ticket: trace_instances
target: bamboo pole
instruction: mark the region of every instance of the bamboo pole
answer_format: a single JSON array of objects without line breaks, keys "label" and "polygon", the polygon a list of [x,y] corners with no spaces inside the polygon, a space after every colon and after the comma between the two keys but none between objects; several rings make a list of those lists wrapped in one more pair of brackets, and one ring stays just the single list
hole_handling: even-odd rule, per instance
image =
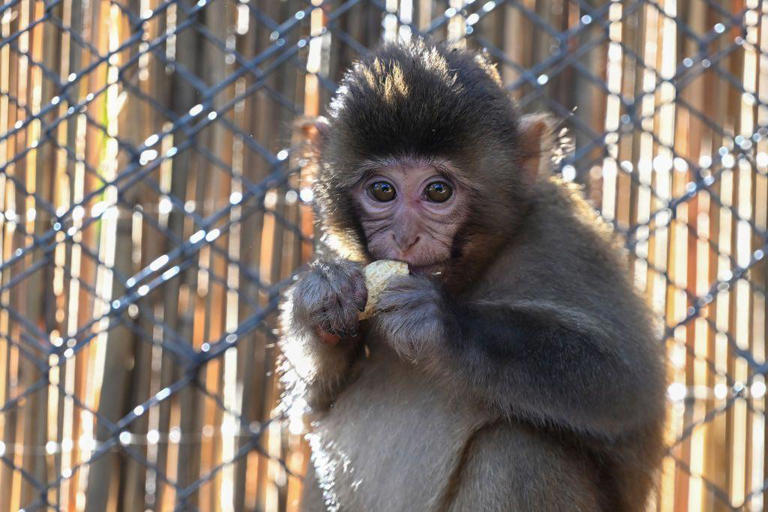
[{"label": "bamboo pole", "polygon": [[[0,403],[7,403],[11,395],[10,385],[12,377],[11,357],[12,347],[10,341],[12,324],[9,313],[4,307],[0,312]],[[0,89],[11,93],[14,86],[17,59],[11,54],[10,46],[6,45],[0,49]],[[9,261],[15,248],[12,229],[3,216],[0,220],[0,257],[3,262]],[[0,208],[4,212],[15,206],[12,191],[13,183],[7,179],[6,173],[13,173],[13,166],[6,166],[4,173],[0,174]],[[5,132],[14,125],[16,115],[15,108],[8,95],[1,95],[0,100],[0,128]],[[0,417],[0,438],[7,447],[14,433],[12,411]],[[13,480],[13,470],[4,463],[0,469],[0,488],[12,490]],[[4,165],[15,155],[14,144],[6,139],[0,143],[0,160]],[[13,31],[12,20],[4,18],[0,22],[0,36],[7,39]],[[12,492],[0,493],[0,509],[9,511]],[[6,267],[0,274],[0,281],[4,286],[12,277],[12,270]],[[11,297],[9,289],[0,293],[0,303],[10,304]]]},{"label": "bamboo pole", "polygon": [[[264,354],[266,342],[265,335],[257,329],[245,343],[241,341],[238,351],[239,374],[242,379],[244,390],[241,403],[242,413],[249,423],[262,420],[263,383],[265,367]],[[249,482],[248,475],[258,475],[261,460],[258,454],[245,458],[236,465],[235,484],[235,510],[255,509],[257,496],[260,491],[259,486]],[[251,269],[256,267],[260,251],[263,214],[259,211],[244,218],[240,221],[239,257],[241,262]],[[264,48],[269,36],[259,24],[253,24],[249,14],[244,10],[242,15],[242,32],[236,43],[236,49],[247,59],[251,59]],[[245,133],[257,133],[259,121],[253,112],[262,112],[263,98],[257,95],[251,95],[243,100],[241,111],[236,110],[236,123]],[[261,156],[250,150],[242,141],[242,174],[250,183],[259,183],[266,175]],[[250,277],[242,277],[239,289],[244,296],[258,299],[260,294],[260,286]],[[238,317],[243,318],[254,313],[253,308],[240,301]],[[255,79],[251,76],[247,75],[238,81],[238,89],[244,91]],[[241,448],[243,439],[236,445]],[[251,201],[261,201],[260,197]]]},{"label": "bamboo pole", "polygon": [[[93,383],[99,386],[98,413],[114,423],[126,415],[132,406],[126,402],[126,390],[130,381],[130,369],[134,356],[134,336],[126,326],[110,327],[110,319],[103,319],[98,323],[101,331],[95,342],[105,343],[102,376],[102,383]],[[113,214],[103,217],[100,229],[98,257],[106,266],[99,269],[96,280],[96,290],[102,297],[121,298],[127,290],[114,274],[129,275],[133,274],[131,219],[122,216],[120,210],[115,208]],[[114,82],[117,78],[117,67],[121,59],[117,59],[106,68],[106,81],[109,85],[105,94],[104,105],[106,112],[105,124],[107,132],[103,147],[104,153],[99,156],[99,167],[105,179],[109,181],[113,180],[121,170],[120,163],[126,164],[118,159],[117,142],[113,137],[121,137],[119,117],[121,113],[119,107],[118,86]],[[121,457],[106,456],[99,459],[91,465],[88,478],[87,497],[88,506],[100,510],[113,506],[118,497],[120,483],[123,476],[123,464],[117,464]],[[104,18],[100,18],[107,49],[116,49],[120,44],[121,37],[120,16],[118,9],[105,7]],[[101,316],[107,313],[111,303],[97,300],[94,306],[94,315]],[[138,188],[122,191],[123,198],[131,203],[138,192]],[[111,203],[117,203],[116,191],[107,191],[104,198]],[[102,119],[103,113],[94,113],[94,117]],[[100,429],[102,437],[105,432]]]},{"label": "bamboo pole", "polygon": [[[586,126],[591,127],[597,134],[603,130],[601,124],[605,118],[605,94],[586,77],[574,70],[571,76],[565,75],[561,82],[568,95],[564,96],[572,100],[569,106],[575,106],[574,116]],[[589,52],[580,60],[585,69],[584,71],[597,78],[606,77],[607,45],[602,44]],[[588,195],[592,190],[599,191],[600,187],[592,187],[589,173],[592,167],[590,162],[599,161],[601,155],[602,147],[596,146],[584,155],[576,165],[576,181],[585,185]],[[599,23],[592,20],[590,15],[590,22],[586,28],[582,28],[580,34],[576,40],[571,43],[575,49],[596,39],[601,29]],[[570,133],[576,148],[584,148],[594,144],[584,130],[575,129]],[[581,18],[585,15],[578,12],[578,23],[583,23]],[[597,7],[596,2],[588,2],[591,7]]]},{"label": "bamboo pole", "polygon": [[[761,291],[755,298],[755,338],[762,348],[764,360],[768,351],[768,300],[765,293],[768,288],[768,260],[763,249],[763,259],[752,268],[752,280]],[[755,178],[754,196],[753,200],[755,207],[755,225],[764,232],[768,229],[768,175],[761,155],[765,156],[768,149],[768,144],[765,140],[761,140],[756,143],[756,162],[757,170]],[[768,68],[763,57],[759,57],[757,64],[757,80],[756,93],[759,98],[764,98],[768,96]],[[763,6],[760,19],[759,42],[758,46],[763,54],[768,51],[768,19]],[[756,108],[756,124],[763,127],[768,121],[768,112],[763,106]],[[768,435],[768,430],[763,433],[763,450],[762,465],[764,474],[768,469],[768,452],[765,448]],[[759,247],[765,243],[764,239],[753,234],[752,247]],[[768,402],[764,397],[756,407],[765,412]],[[761,496],[762,502],[761,511],[768,511],[768,500],[765,496]]]},{"label": "bamboo pole", "polygon": [[[124,195],[120,228],[123,233],[125,260],[124,275],[129,276],[151,264],[160,254],[160,242],[144,221],[143,215],[161,217],[159,202],[142,196],[140,187],[134,187],[129,193]],[[128,407],[140,404],[160,390],[159,377],[153,367],[153,355],[156,350],[151,344],[154,334],[154,324],[143,317],[134,320],[126,318],[126,322],[136,322],[152,339],[143,339],[141,335],[133,335],[132,357],[133,361],[128,378],[127,393]],[[121,452],[120,459],[119,510],[138,512],[157,505],[161,491],[157,489],[158,478],[132,457]],[[162,126],[160,118],[149,104],[132,93],[127,96],[118,120],[120,137],[138,146]],[[130,80],[133,87],[150,97],[167,100],[163,84],[159,83],[165,73],[157,64],[158,59],[149,62],[140,57],[125,79]],[[140,442],[131,448],[152,463],[157,463],[159,444],[150,441],[150,418],[156,423],[159,418],[159,408],[154,407],[132,422],[131,429],[137,439],[147,439],[146,443]],[[142,27],[144,40],[150,41],[158,35],[163,17],[159,15]],[[158,314],[160,296],[145,297],[139,306],[152,317]],[[131,19],[124,15],[120,21],[121,41],[132,35]],[[148,2],[140,0],[130,0],[127,5],[131,12],[142,13]],[[148,177],[163,185],[163,172],[167,166],[162,166],[158,169]],[[118,164],[121,170],[130,167],[130,155],[123,154]],[[137,57],[140,51],[137,45],[126,53],[126,60]],[[168,427],[164,425],[155,431],[167,431]]]},{"label": "bamboo pole", "polygon": [[[191,340],[194,350],[200,350],[203,340],[203,334],[196,322],[197,318],[204,319],[198,294],[200,275],[195,267],[183,272],[181,276],[165,285],[165,301],[166,323],[177,331],[183,340]],[[204,167],[200,159],[195,157],[194,150],[189,149],[174,156],[172,169],[171,194],[183,201],[193,201],[198,213],[203,206],[203,195],[204,187],[201,183]],[[178,427],[182,435],[193,436],[202,432],[203,420],[196,389],[188,385],[178,394],[179,420]],[[195,481],[200,471],[201,457],[201,443],[195,442],[180,446],[175,462],[175,471],[178,484],[183,488]],[[193,31],[185,30],[176,35],[176,63],[193,72],[199,72],[203,61],[199,57],[202,44],[200,36]],[[172,79],[171,101],[174,112],[178,115],[185,115],[198,101],[198,94],[192,85],[176,72]],[[169,230],[182,238],[195,231],[182,213],[174,210],[169,216]],[[162,384],[164,388],[182,376],[182,371],[168,354],[164,354]],[[183,505],[189,507],[199,507],[198,497],[195,493]],[[176,133],[175,145],[181,144],[187,140],[183,133]],[[178,11],[180,22],[185,19]]]}]

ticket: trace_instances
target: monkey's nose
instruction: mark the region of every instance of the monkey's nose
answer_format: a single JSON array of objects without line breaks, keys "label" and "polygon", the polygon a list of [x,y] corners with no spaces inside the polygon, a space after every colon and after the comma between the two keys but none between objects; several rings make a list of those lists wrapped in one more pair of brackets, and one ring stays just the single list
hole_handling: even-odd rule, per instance
[{"label": "monkey's nose", "polygon": [[411,248],[418,243],[420,239],[420,235],[411,236],[405,235],[398,235],[393,232],[393,238],[395,243],[400,250],[404,252],[408,251]]}]

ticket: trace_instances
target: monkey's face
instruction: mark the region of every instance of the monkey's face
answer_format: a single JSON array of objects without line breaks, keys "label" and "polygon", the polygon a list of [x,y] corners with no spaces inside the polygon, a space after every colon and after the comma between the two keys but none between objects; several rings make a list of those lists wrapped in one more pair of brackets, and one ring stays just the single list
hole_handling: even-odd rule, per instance
[{"label": "monkey's face", "polygon": [[413,272],[432,275],[442,273],[451,259],[455,235],[467,217],[467,192],[449,164],[403,158],[384,165],[370,164],[363,178],[353,189],[353,195],[356,200],[368,252],[373,259],[393,259],[407,262]]}]

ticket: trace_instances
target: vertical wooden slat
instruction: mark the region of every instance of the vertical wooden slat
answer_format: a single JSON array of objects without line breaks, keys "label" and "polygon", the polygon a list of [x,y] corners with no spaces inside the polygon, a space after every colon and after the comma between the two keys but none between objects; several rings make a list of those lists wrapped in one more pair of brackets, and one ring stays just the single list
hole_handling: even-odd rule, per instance
[{"label": "vertical wooden slat", "polygon": [[[707,292],[699,287],[697,277],[701,272],[700,263],[697,257],[697,240],[699,208],[699,199],[698,194],[686,203],[687,236],[686,292],[690,297],[697,297]],[[704,137],[702,123],[695,117],[688,117],[689,123],[682,128],[686,129],[684,138],[682,130],[677,134],[682,153],[690,156],[695,162],[701,153],[701,142]],[[691,442],[686,444],[689,451],[686,462],[694,474],[701,474],[703,465],[700,461],[702,457],[702,451],[706,449],[704,432],[698,431],[691,434]],[[702,339],[697,335],[697,327],[701,327],[699,320],[693,320],[686,325],[685,341],[690,353],[702,357],[707,357],[706,348],[706,338]],[[704,489],[699,478],[688,478],[684,491],[680,493],[680,504],[685,496],[689,501],[683,506],[687,508],[701,506]],[[695,86],[690,87],[684,92],[686,99],[694,109],[705,112],[708,108],[703,82],[699,81]],[[692,356],[686,359],[686,385],[694,389],[706,385],[706,374],[702,374]],[[697,33],[706,31],[704,9],[693,9],[688,23]],[[686,407],[692,413],[686,417],[694,419],[703,414],[698,410],[701,404]],[[685,178],[690,182],[696,182],[695,170],[690,170]],[[694,302],[689,299],[687,306],[692,307]]]},{"label": "vertical wooden slat", "polygon": [[[766,259],[766,252],[762,247],[766,241],[759,236],[753,237],[752,245],[762,252],[762,260],[753,267],[752,276],[756,287],[761,290],[756,302],[755,330],[764,352],[768,352],[768,299],[765,294],[768,289],[768,259]],[[754,197],[756,226],[764,232],[768,229],[768,180],[764,158],[768,149],[765,140],[761,140],[756,143],[756,155],[757,172],[755,178]],[[759,9],[759,41],[760,55],[757,62],[757,97],[762,98],[768,97],[768,66],[766,62],[766,54],[768,54],[768,16],[766,16],[766,7],[763,3]],[[768,112],[765,107],[761,105],[756,110],[756,123],[762,127],[768,123]],[[768,469],[768,451],[763,448],[763,464],[764,474]],[[768,500],[763,494],[761,511],[768,511]],[[768,428],[764,428],[762,443],[764,448],[768,439]],[[765,411],[768,401],[764,397],[761,404],[761,409]]]},{"label": "vertical wooden slat", "polygon": [[[604,92],[582,73],[589,73],[593,78],[604,79],[606,73],[607,49],[607,42],[589,51],[584,57],[579,59],[585,70],[581,72],[573,71],[571,79],[564,79],[563,84],[569,99],[566,105],[575,105],[580,106],[572,113],[575,117],[596,133],[600,133],[605,116],[605,109]],[[571,134],[574,139],[575,147],[580,148],[595,146],[576,163],[576,180],[587,187],[587,191],[592,190],[589,174],[592,167],[592,162],[599,161],[602,148],[595,145],[584,129],[574,129]],[[570,42],[575,50],[582,45],[598,39],[601,29],[599,23],[593,20],[586,28],[582,29],[576,41]],[[574,9],[581,24],[581,17],[588,14]],[[593,8],[600,6],[599,2],[589,2],[586,4]]]},{"label": "vertical wooden slat", "polygon": [[[54,71],[59,67],[56,57],[57,46],[52,28],[38,25],[29,32],[29,53],[36,64],[29,66],[27,104],[32,112],[39,112],[41,106],[47,104],[55,93],[54,84],[44,76],[40,64]],[[36,208],[40,199],[50,202],[52,198],[52,180],[55,170],[52,147],[48,143],[27,155],[26,181],[27,191],[36,194],[35,198],[29,197],[21,204],[20,213],[25,216],[29,208]],[[25,278],[23,292],[26,297],[25,311],[27,319],[33,322],[43,331],[50,330],[51,318],[46,313],[51,306],[52,291],[50,279],[51,267],[48,267]],[[24,410],[24,444],[30,446],[44,446],[46,442],[48,420],[47,409],[47,387],[27,398]],[[44,483],[47,477],[45,456],[32,449],[24,451],[23,469],[37,482]],[[25,387],[31,385],[43,375],[24,357],[21,361]],[[23,485],[21,503],[27,503],[34,499],[48,499],[47,493],[40,493],[30,485]],[[44,136],[42,120],[36,120],[30,125],[28,145]],[[44,221],[26,221],[26,229],[41,237],[47,230]],[[40,19],[44,13],[41,5],[35,3],[30,12],[32,21]],[[30,254],[26,260],[30,267],[40,255]],[[46,35],[51,43],[44,47],[41,43]],[[39,97],[34,91],[40,89]],[[43,257],[50,258],[50,253]]]},{"label": "vertical wooden slat", "polygon": [[[257,330],[240,343],[238,363],[240,367],[239,371],[246,390],[243,394],[241,406],[244,416],[251,422],[263,419],[262,395],[264,384],[266,334]],[[240,245],[239,249],[240,261],[250,269],[254,269],[258,262],[258,256],[260,252],[263,217],[259,212],[244,218],[240,223]],[[252,502],[247,504],[248,508],[255,508],[258,488],[249,488],[247,478],[248,472],[257,473],[261,461],[259,455],[244,458],[236,467],[235,484],[235,508],[239,510],[246,508],[246,498],[250,491]],[[236,50],[247,59],[252,58],[262,50],[269,36],[267,29],[258,23],[245,11],[242,15],[247,22],[247,29],[236,41]],[[259,117],[255,112],[260,112],[263,101],[262,96],[252,95],[243,100],[237,123],[247,133],[252,133],[257,126]],[[259,183],[266,174],[261,161],[261,156],[248,149],[243,141],[242,160],[242,174],[250,183]],[[250,279],[244,279],[239,289],[244,296],[259,299],[259,286]],[[239,89],[243,90],[254,82],[253,77],[247,75],[239,81]],[[239,315],[243,319],[254,312],[241,301]],[[261,8],[257,2],[254,7]],[[241,438],[238,446],[245,438]]]},{"label": "vertical wooden slat", "polygon": [[[198,272],[194,267],[182,273],[179,279],[169,282],[165,290],[165,311],[167,324],[175,329],[184,340],[191,340],[194,348],[199,351],[202,343],[202,333],[194,326],[195,314],[201,312],[197,294],[198,284]],[[198,209],[202,207],[199,180],[203,178],[203,165],[192,148],[178,154],[174,159],[172,169],[171,194],[183,201],[194,200]],[[188,385],[179,393],[178,398],[180,417],[178,426],[182,436],[194,436],[202,431],[202,413],[195,388]],[[178,484],[183,488],[195,481],[200,471],[201,457],[201,442],[180,445],[175,470]],[[183,30],[176,35],[176,61],[190,71],[195,72],[200,69],[202,42],[195,30]],[[200,99],[193,86],[176,72],[172,77],[171,105],[178,116],[184,116]],[[194,231],[182,212],[175,210],[169,216],[169,230],[183,239]],[[164,388],[180,377],[181,372],[170,355],[164,354],[162,384]],[[199,506],[196,493],[187,501],[186,506],[193,507]],[[176,134],[176,145],[186,142],[187,138],[182,132]],[[178,24],[188,20],[180,8],[177,12]],[[202,16],[198,15],[198,22],[202,22]]]},{"label": "vertical wooden slat", "polygon": [[[134,355],[134,340],[132,332],[123,326],[109,328],[109,319],[101,319],[98,325],[101,332],[96,338],[96,342],[104,343],[103,368],[99,368],[103,380],[92,384],[99,386],[98,401],[98,412],[114,424],[132,408],[127,402],[130,365]],[[108,268],[99,268],[96,280],[96,289],[103,299],[95,301],[94,313],[98,318],[108,313],[111,299],[122,297],[126,290],[115,274],[132,275],[132,235],[130,217],[126,219],[117,208],[104,217],[100,226],[98,254],[100,259]],[[117,142],[113,137],[120,137],[119,111],[117,107],[119,90],[116,80],[118,71],[116,67],[122,59],[117,59],[105,68],[104,82],[109,84],[102,104],[106,111],[92,113],[95,118],[104,120],[107,133],[91,132],[93,145],[89,148],[105,180],[112,181],[122,169],[118,164],[127,165],[128,161],[119,158]],[[116,463],[116,458],[105,456],[93,463],[89,469],[87,504],[97,509],[104,509],[115,504],[125,466]],[[98,19],[102,29],[100,40],[104,42],[105,50],[113,50],[119,47],[122,35],[119,9],[106,3],[102,6],[104,17]],[[137,187],[122,192],[123,198],[132,203],[138,191]],[[118,202],[116,191],[107,190],[104,199],[111,204]],[[102,426],[97,431],[100,439],[106,439],[106,433]]]},{"label": "vertical wooden slat", "polygon": [[[160,217],[158,201],[143,197],[141,187],[134,187],[133,191],[122,198],[125,206],[121,208],[120,229],[127,244],[125,248],[124,275],[130,276],[159,257],[162,246],[155,233],[142,222],[144,214],[150,218]],[[136,322],[144,332],[148,333],[150,339],[144,339],[139,335],[133,335],[133,363],[129,373],[128,392],[126,398],[129,407],[137,405],[159,391],[160,385],[157,373],[153,366],[153,355],[156,349],[150,344],[154,336],[152,323],[140,317],[135,320],[127,318],[127,322]],[[146,484],[152,473],[146,470],[145,466],[126,454],[120,454],[121,473],[119,497],[119,510],[138,512],[158,505],[162,495],[163,487],[154,476],[152,493]],[[119,120],[119,136],[138,146],[150,135],[162,129],[161,118],[147,102],[139,99],[138,95],[132,93],[127,96]],[[132,86],[148,96],[160,100],[166,100],[163,68],[157,65],[157,59],[139,59],[131,68],[130,81]],[[163,459],[158,463],[160,446],[149,441],[148,430],[158,424],[150,424],[150,415],[156,421],[160,421],[160,408],[155,408],[133,421],[130,429],[139,441],[134,449],[151,463],[162,464]],[[157,16],[139,28],[134,27],[129,17],[125,16],[120,20],[121,41],[131,37],[139,30],[143,31],[142,40],[152,40],[162,28],[163,16]],[[141,307],[151,316],[163,317],[158,305],[163,298],[153,295],[143,300]],[[132,0],[126,4],[131,13],[141,13],[156,6],[146,0]],[[140,50],[137,44],[124,53],[126,60],[136,57]],[[124,168],[130,164],[131,154],[123,153],[118,168]],[[162,185],[161,169],[152,173],[150,177]],[[131,208],[147,213],[132,213]],[[162,431],[167,432],[169,427],[163,424]],[[162,150],[162,144],[157,144],[156,148]]]},{"label": "vertical wooden slat", "polygon": [[[8,95],[0,95],[0,128],[5,132],[14,125],[16,115],[15,108],[9,97],[12,91],[17,60],[10,50],[10,46],[6,45],[0,49],[0,89],[8,91]],[[7,403],[11,396],[11,382],[12,377],[11,356],[12,348],[10,342],[12,323],[8,312],[4,307],[0,312],[0,403]],[[0,174],[0,207],[4,212],[14,205],[11,192],[13,184],[5,175],[12,175],[13,167],[6,164],[16,154],[12,140],[7,139],[0,143],[0,160],[4,166],[4,173]],[[0,221],[0,259],[4,262],[9,261],[15,249],[12,231],[4,216]],[[0,486],[8,491],[0,494],[0,509],[6,510],[10,509],[13,480],[13,471],[6,463],[0,467]],[[0,418],[0,439],[5,447],[10,446],[14,433],[14,413],[10,411]],[[3,18],[0,22],[0,36],[7,39],[15,28],[15,23],[9,18]],[[5,284],[12,278],[12,270],[6,267],[0,274],[0,283]],[[0,294],[0,301],[4,304],[10,305],[11,295],[8,289]]]}]

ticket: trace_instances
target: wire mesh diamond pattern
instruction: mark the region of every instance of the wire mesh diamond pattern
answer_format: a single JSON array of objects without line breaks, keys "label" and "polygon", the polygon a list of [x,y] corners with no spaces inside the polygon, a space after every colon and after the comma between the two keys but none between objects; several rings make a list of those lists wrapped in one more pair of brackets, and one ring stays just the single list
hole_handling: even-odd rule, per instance
[{"label": "wire mesh diamond pattern", "polygon": [[768,18],[763,2],[662,1],[268,0],[10,0],[0,7],[0,466],[0,510],[297,510],[308,453],[298,426],[273,412],[280,391],[275,380],[275,312],[282,291],[313,251],[311,174],[301,157],[302,119],[322,113],[347,65],[382,42],[427,37],[485,50],[523,112],[549,111],[561,121],[568,144],[553,169],[563,180],[580,182],[591,203],[625,240],[635,282],[658,313],[669,358],[669,446],[656,505],[657,510],[763,510],[766,473],[765,393],[768,202],[768,53],[764,39]]}]

